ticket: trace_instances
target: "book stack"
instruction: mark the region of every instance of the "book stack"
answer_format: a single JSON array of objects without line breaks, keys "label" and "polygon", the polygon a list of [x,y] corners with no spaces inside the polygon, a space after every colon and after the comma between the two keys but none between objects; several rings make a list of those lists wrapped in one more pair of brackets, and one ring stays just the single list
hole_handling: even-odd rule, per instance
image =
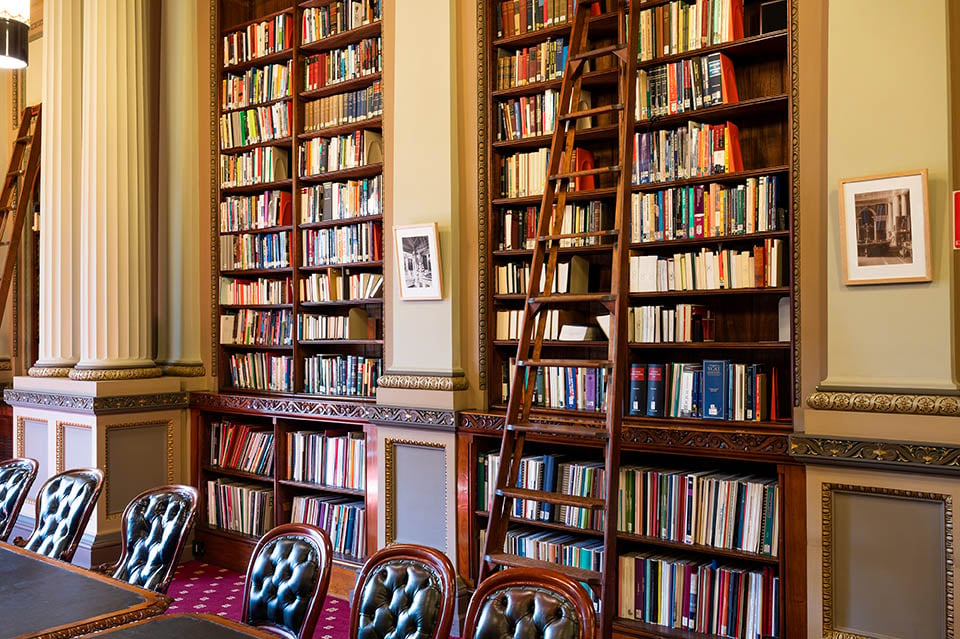
[{"label": "book stack", "polygon": [[290,231],[283,232],[235,235],[220,235],[220,267],[222,271],[257,269],[271,269],[288,268],[290,264]]},{"label": "book stack", "polygon": [[291,96],[291,63],[287,62],[251,68],[240,74],[230,73],[226,74],[221,83],[221,108],[225,110],[243,108],[274,100],[280,100]]},{"label": "book stack", "polygon": [[778,238],[768,238],[747,250],[721,249],[716,251],[703,248],[697,253],[677,253],[670,257],[660,256],[653,254],[631,256],[629,262],[629,289],[631,293],[777,287],[785,285],[785,274],[782,262],[784,253],[782,240]]},{"label": "book stack", "polygon": [[228,367],[232,386],[238,389],[287,393],[292,392],[293,386],[293,358],[285,355],[278,356],[266,353],[256,352],[234,353],[229,356]]},{"label": "book stack", "polygon": [[275,16],[271,19],[249,25],[245,29],[232,32],[223,38],[223,66],[230,66],[250,61],[289,49],[292,45],[293,39],[293,28],[292,17],[287,13]]},{"label": "book stack", "polygon": [[247,196],[229,196],[220,203],[220,232],[232,232],[265,229],[277,226],[285,226],[292,224],[292,199],[289,192],[269,190],[257,195]]},{"label": "book stack", "polygon": [[359,78],[382,71],[382,52],[381,37],[377,36],[352,44],[345,48],[331,50],[305,57],[304,91],[312,91],[346,81]]},{"label": "book stack", "polygon": [[240,280],[229,277],[220,277],[219,301],[220,305],[275,305],[292,304],[292,282],[291,278],[275,279],[258,278],[254,280]]},{"label": "book stack", "polygon": [[361,558],[366,555],[365,524],[365,506],[364,502],[342,497],[320,496],[295,496],[292,503],[291,522],[313,524],[323,529],[328,533],[334,553]]},{"label": "book stack", "polygon": [[273,471],[274,449],[274,435],[269,428],[255,425],[223,421],[210,424],[210,462],[211,466],[233,469],[269,477]]},{"label": "book stack", "polygon": [[342,182],[326,182],[301,188],[301,223],[308,224],[382,214],[382,176]]},{"label": "book stack", "polygon": [[324,6],[305,8],[302,15],[301,30],[303,44],[313,43],[327,37],[366,25],[382,19],[382,0],[346,0],[332,2]]},{"label": "book stack", "polygon": [[632,180],[635,185],[686,179],[742,171],[744,170],[739,138],[739,128],[734,123],[716,124],[697,123],[690,121],[686,126],[668,130],[664,129],[646,132],[639,132],[634,135]]},{"label": "book stack", "polygon": [[303,266],[325,266],[382,261],[382,225],[377,222],[364,222],[364,223],[340,226],[332,228],[308,229],[303,230],[302,262]]},{"label": "book stack", "polygon": [[207,482],[207,524],[212,527],[254,537],[260,537],[274,526],[273,500],[275,495],[272,490],[253,484],[239,482],[222,478]]},{"label": "book stack", "polygon": [[346,397],[374,397],[376,393],[377,379],[381,376],[382,366],[382,359],[361,356],[323,355],[305,357],[304,367],[305,383],[305,392],[310,394]]}]

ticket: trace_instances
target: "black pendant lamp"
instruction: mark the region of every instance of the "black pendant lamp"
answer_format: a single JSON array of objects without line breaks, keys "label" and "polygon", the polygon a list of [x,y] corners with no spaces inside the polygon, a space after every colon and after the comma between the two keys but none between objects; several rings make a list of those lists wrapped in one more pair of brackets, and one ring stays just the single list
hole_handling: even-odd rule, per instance
[{"label": "black pendant lamp", "polygon": [[0,69],[21,69],[27,66],[28,58],[29,0],[0,0]]}]

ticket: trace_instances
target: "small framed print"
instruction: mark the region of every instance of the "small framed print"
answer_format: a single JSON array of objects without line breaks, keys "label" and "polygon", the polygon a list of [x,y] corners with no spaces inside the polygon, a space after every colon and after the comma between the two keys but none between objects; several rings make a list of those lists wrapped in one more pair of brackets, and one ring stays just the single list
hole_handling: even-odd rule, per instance
[{"label": "small framed print", "polygon": [[850,285],[921,282],[931,281],[932,276],[927,179],[927,169],[914,171],[843,179],[839,183],[841,247],[844,283]]},{"label": "small framed print", "polygon": [[395,227],[396,251],[400,281],[400,295],[403,300],[437,300],[442,298],[441,274],[439,252],[438,228],[436,223],[400,226]]}]

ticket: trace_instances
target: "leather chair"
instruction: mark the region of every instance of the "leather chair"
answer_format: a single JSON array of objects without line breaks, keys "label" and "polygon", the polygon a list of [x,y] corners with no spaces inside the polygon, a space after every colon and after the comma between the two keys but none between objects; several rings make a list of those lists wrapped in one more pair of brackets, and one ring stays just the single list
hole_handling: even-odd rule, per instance
[{"label": "leather chair", "polygon": [[350,639],[446,639],[449,635],[452,623],[456,584],[453,566],[444,554],[433,548],[416,545],[397,544],[383,548],[369,557],[360,572],[353,596],[351,607]]},{"label": "leather chair", "polygon": [[259,540],[248,565],[241,620],[246,624],[274,632],[288,639],[311,639],[329,586],[332,551],[331,544],[326,532],[311,524],[283,524],[272,529]]},{"label": "leather chair", "polygon": [[134,498],[126,507],[122,516],[121,555],[116,563],[100,565],[95,571],[107,574],[118,580],[158,592],[165,593],[174,575],[175,569],[196,515],[198,492],[192,486],[170,485],[147,490]]},{"label": "leather chair", "polygon": [[28,492],[36,477],[39,462],[29,458],[15,458],[0,462],[0,541],[6,541],[14,526]]},{"label": "leather chair", "polygon": [[15,544],[48,557],[67,562],[71,561],[101,492],[103,481],[103,472],[96,468],[68,470],[49,478],[40,489],[36,502],[36,527],[28,540],[18,537],[14,540]]},{"label": "leather chair", "polygon": [[552,570],[524,568],[514,568],[495,573],[480,583],[470,601],[464,623],[463,639],[594,639],[597,635],[596,620],[593,605],[584,587],[573,579]]}]

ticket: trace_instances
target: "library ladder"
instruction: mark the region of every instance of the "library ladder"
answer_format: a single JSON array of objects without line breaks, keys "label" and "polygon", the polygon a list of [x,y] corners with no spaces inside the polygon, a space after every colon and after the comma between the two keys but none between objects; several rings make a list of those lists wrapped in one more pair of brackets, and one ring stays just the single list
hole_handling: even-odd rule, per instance
[{"label": "library ladder", "polygon": [[0,286],[0,318],[6,306],[6,302],[12,281],[23,228],[39,175],[41,139],[41,104],[24,109],[2,190],[0,194],[0,238],[7,247]]},{"label": "library ladder", "polygon": [[[596,0],[575,0],[575,10],[552,142],[517,351],[501,445],[499,464],[479,576],[481,581],[500,566],[535,566],[564,572],[601,593],[601,636],[608,636],[616,609],[616,507],[619,449],[626,350],[627,274],[629,233],[626,224],[630,203],[639,24],[639,0],[617,0],[617,44],[591,47],[589,14]],[[503,551],[515,499],[582,508],[604,512],[604,551],[601,571],[590,570],[531,560]],[[606,498],[598,499],[516,487],[526,434],[546,434],[560,438],[585,438],[602,441],[606,474]],[[530,420],[537,370],[548,367],[567,369],[595,369],[597,381],[606,374],[605,407],[602,426],[599,419],[551,423],[546,419]],[[548,310],[585,306],[608,313],[607,359],[541,358]],[[610,245],[612,255],[610,291],[553,293],[558,270],[558,248],[568,240],[587,240]],[[597,182],[603,176],[612,176],[617,182],[613,229],[564,234],[563,219],[569,190],[585,177]],[[603,114],[618,119],[617,163],[599,167],[581,168],[574,161],[578,122]],[[614,104],[595,106],[581,104],[581,86],[589,61],[612,58],[618,69],[617,98]],[[590,191],[578,190],[578,196]]]}]

